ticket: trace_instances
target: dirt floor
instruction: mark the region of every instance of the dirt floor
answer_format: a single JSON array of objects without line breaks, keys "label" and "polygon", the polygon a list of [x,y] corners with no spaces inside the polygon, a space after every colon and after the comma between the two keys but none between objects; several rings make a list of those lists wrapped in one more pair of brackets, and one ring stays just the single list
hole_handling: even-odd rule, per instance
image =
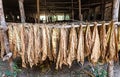
[{"label": "dirt floor", "polygon": [[[91,68],[89,65],[90,64],[86,62],[84,66],[79,65],[78,63],[74,62],[72,67],[70,68],[69,68],[65,66],[62,67],[64,68],[60,70],[56,70],[54,69],[55,67],[54,63],[52,66],[49,66],[49,70],[46,66],[41,65],[41,67],[35,67],[31,69],[30,68],[24,69],[19,68],[20,70],[22,70],[15,75],[17,76],[12,76],[9,70],[10,69],[7,61],[5,62],[3,62],[0,58],[0,77],[2,77],[2,75],[6,74],[7,76],[5,77],[93,77],[91,76],[95,77],[99,77],[97,76],[92,76],[97,74],[94,73],[96,72],[90,72],[96,69]],[[120,77],[120,65],[116,64],[114,68],[115,77]],[[104,68],[106,71],[106,65],[102,66],[97,67],[98,70],[96,71],[100,71],[99,70]],[[105,76],[98,76],[100,77],[107,77]],[[18,69],[18,68],[16,69],[17,71]]]}]

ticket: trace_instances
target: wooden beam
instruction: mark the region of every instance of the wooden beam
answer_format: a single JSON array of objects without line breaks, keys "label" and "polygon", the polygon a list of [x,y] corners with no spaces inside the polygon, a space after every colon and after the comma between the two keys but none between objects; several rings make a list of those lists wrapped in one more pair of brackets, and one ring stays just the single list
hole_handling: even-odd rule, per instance
[{"label": "wooden beam", "polygon": [[82,21],[82,17],[81,10],[81,0],[78,0],[79,4],[79,20]]},{"label": "wooden beam", "polygon": [[19,4],[19,8],[20,12],[21,20],[22,23],[25,23],[25,18],[24,5],[23,4],[24,0],[18,0]]},{"label": "wooden beam", "polygon": [[[62,2],[64,1],[58,2],[48,2],[48,1],[45,3],[50,4],[71,4],[71,2]],[[73,4],[77,4],[79,2],[73,2]]]},{"label": "wooden beam", "polygon": [[38,22],[37,20],[38,24],[40,21],[40,17],[39,19],[40,13],[40,0],[37,0],[37,18]]}]

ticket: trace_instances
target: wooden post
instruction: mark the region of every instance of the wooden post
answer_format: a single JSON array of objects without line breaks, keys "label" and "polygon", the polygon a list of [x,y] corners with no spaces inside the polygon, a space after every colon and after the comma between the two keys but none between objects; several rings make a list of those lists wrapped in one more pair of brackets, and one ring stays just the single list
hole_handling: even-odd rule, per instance
[{"label": "wooden post", "polygon": [[[113,6],[112,19],[115,23],[116,22],[118,21],[119,11],[119,2],[120,0],[113,0]],[[113,70],[114,66],[114,62],[115,61],[111,60],[108,65],[108,77],[114,77],[114,68]]]},{"label": "wooden post", "polygon": [[9,61],[10,69],[11,67],[11,72],[13,72],[12,65],[13,64],[12,59],[12,52],[10,52],[9,44],[7,35],[6,30],[7,32],[7,25],[6,25],[4,13],[3,8],[2,0],[0,0],[0,21],[2,28],[3,28],[1,32],[2,32],[2,36],[4,40],[4,45],[6,53],[7,54],[3,57],[3,61],[8,60]]},{"label": "wooden post", "polygon": [[47,23],[47,5],[46,0],[44,0],[45,2],[45,12],[44,10],[45,16],[45,23]]},{"label": "wooden post", "polygon": [[82,21],[81,9],[81,0],[77,0],[79,1],[79,20]]},{"label": "wooden post", "polygon": [[108,64],[108,77],[114,77],[114,68],[113,70],[114,66],[114,61],[110,61]]},{"label": "wooden post", "polygon": [[101,13],[102,11],[101,15],[102,15],[101,19],[104,20],[104,16],[105,10],[105,0],[102,0],[101,3]]},{"label": "wooden post", "polygon": [[71,0],[72,4],[72,21],[74,21],[74,11],[73,6],[74,8],[73,4],[73,0]]},{"label": "wooden post", "polygon": [[3,9],[2,0],[0,0],[0,19],[1,21],[0,22],[3,27],[6,27],[6,24],[4,14]]},{"label": "wooden post", "polygon": [[118,21],[119,13],[119,4],[120,0],[113,0],[113,8],[112,17],[113,21]]},{"label": "wooden post", "polygon": [[37,18],[38,22],[37,20],[38,24],[40,21],[40,17],[39,19],[40,13],[40,2],[41,1],[37,0]]},{"label": "wooden post", "polygon": [[23,23],[25,23],[25,18],[24,5],[23,4],[24,0],[20,0],[18,1],[19,3],[19,7],[21,19],[22,24]]}]

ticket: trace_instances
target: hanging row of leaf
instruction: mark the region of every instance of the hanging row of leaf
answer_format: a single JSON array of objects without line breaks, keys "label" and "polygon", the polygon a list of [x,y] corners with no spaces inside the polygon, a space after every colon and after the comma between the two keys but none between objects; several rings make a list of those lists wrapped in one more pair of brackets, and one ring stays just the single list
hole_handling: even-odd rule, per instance
[{"label": "hanging row of leaf", "polygon": [[[113,60],[117,61],[118,57],[118,44],[120,41],[120,32],[119,28],[117,33],[115,30],[115,27],[113,23],[113,22],[109,24],[111,25],[105,26],[104,24],[99,27],[99,29],[96,25],[98,24],[96,22],[93,27],[90,27],[87,23],[86,27],[82,27],[82,25],[79,25],[81,26],[76,28],[73,26],[70,28],[64,28],[64,26],[61,26],[61,28],[50,28],[45,25],[41,26],[40,25],[24,24],[17,25],[15,24],[11,24],[7,27],[9,28],[8,33],[10,48],[10,49],[13,54],[13,58],[15,58],[19,55],[22,59],[22,65],[23,67],[27,67],[27,65],[30,65],[30,67],[33,67],[33,65],[38,65],[36,64],[41,63],[44,61],[48,58],[50,61],[54,61],[56,64],[56,69],[62,68],[62,65],[66,65],[70,67],[72,66],[72,62],[75,60],[83,65],[84,63],[85,58],[87,58],[91,63],[95,65],[98,61],[104,63],[108,62],[112,60]],[[1,42],[1,53],[5,52],[4,51],[4,46],[3,44],[4,40],[2,40],[2,31],[1,33],[1,38],[0,36]],[[4,54],[0,55],[3,56],[3,55]]]}]

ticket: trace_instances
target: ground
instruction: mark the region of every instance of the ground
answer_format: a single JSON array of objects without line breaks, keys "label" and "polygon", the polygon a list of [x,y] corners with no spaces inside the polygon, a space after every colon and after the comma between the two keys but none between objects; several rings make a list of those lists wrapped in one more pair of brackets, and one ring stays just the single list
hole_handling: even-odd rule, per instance
[{"label": "ground", "polygon": [[[74,63],[73,62],[73,66],[69,69],[68,67],[64,66],[63,65],[63,69],[56,71],[58,70],[53,69],[54,68],[54,64],[51,68],[51,69],[49,69],[45,70],[47,69],[42,69],[38,67],[37,69],[36,67],[32,69],[29,68],[25,69],[22,68],[22,71],[17,74],[17,77],[88,77],[92,77],[92,75],[90,76],[91,73],[87,71],[89,70],[90,72],[92,68],[91,69],[88,65],[87,67],[87,64],[89,65],[89,63],[86,63],[86,65],[85,65],[81,67],[81,65]],[[8,74],[9,72],[8,73],[9,70],[10,69],[7,61],[5,62],[3,62],[0,58],[0,77],[3,77],[1,76],[7,72]],[[120,77],[120,65],[116,64],[115,63],[114,71],[115,77]],[[85,70],[81,69],[84,67]],[[98,67],[99,69],[102,67]],[[12,77],[14,76],[10,76],[8,77]],[[88,75],[89,73],[89,76]]]}]

